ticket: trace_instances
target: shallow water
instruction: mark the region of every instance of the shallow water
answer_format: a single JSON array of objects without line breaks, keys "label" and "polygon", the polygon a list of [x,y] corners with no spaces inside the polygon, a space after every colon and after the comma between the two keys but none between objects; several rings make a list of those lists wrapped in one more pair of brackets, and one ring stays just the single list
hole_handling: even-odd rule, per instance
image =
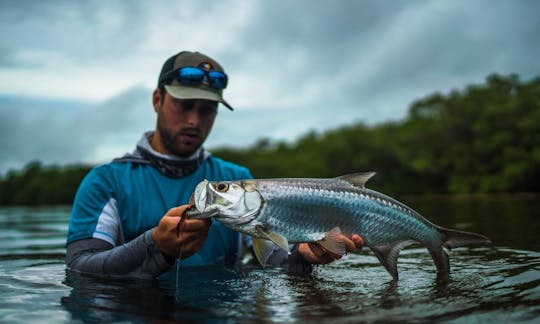
[{"label": "shallow water", "polygon": [[495,242],[494,247],[460,248],[450,252],[452,275],[447,279],[437,280],[432,261],[425,249],[417,247],[401,252],[398,266],[401,279],[395,284],[367,248],[360,254],[351,254],[332,264],[317,267],[313,274],[301,276],[285,273],[276,269],[222,269],[210,268],[180,269],[178,282],[130,281],[109,281],[76,275],[66,275],[63,260],[65,254],[64,241],[70,209],[66,207],[28,208],[0,208],[0,241],[3,247],[0,253],[0,322],[140,322],[173,320],[231,322],[301,322],[310,320],[328,322],[369,322],[392,321],[421,322],[534,322],[540,314],[540,242],[536,239],[540,222],[540,202],[538,197],[522,197],[473,200],[423,199],[410,199],[406,202],[438,224],[450,227],[480,232],[489,236]]}]

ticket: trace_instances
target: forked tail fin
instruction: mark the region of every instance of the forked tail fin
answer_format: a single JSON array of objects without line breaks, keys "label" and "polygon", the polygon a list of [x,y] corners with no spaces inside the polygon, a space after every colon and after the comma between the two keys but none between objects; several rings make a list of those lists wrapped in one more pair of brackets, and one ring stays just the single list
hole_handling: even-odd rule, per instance
[{"label": "forked tail fin", "polygon": [[444,247],[448,249],[469,245],[478,245],[491,244],[491,241],[486,237],[482,235],[474,233],[454,230],[440,227],[436,227],[441,234],[442,247],[432,248],[428,248],[431,255],[436,266],[438,275],[447,275],[450,271],[450,266],[447,253],[441,248]]},{"label": "forked tail fin", "polygon": [[[441,238],[442,244],[437,246],[427,246],[428,250],[434,261],[437,271],[438,276],[447,276],[450,271],[449,257],[442,247],[449,249],[467,245],[473,245],[490,244],[491,242],[488,238],[482,235],[474,233],[460,231],[437,227],[437,229],[441,234]],[[392,276],[394,281],[398,281],[397,258],[399,253],[403,247],[415,242],[412,240],[404,240],[389,244],[374,246],[370,247],[381,263]]]},{"label": "forked tail fin", "polygon": [[439,227],[438,230],[442,235],[443,247],[450,249],[463,246],[472,245],[482,245],[491,244],[490,239],[483,235],[474,233],[455,230]]}]

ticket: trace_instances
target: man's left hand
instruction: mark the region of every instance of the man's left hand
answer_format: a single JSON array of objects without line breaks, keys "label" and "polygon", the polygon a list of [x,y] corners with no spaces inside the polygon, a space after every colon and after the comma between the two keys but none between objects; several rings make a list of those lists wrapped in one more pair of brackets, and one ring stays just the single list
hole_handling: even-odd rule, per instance
[{"label": "man's left hand", "polygon": [[[331,252],[327,250],[320,245],[316,243],[300,243],[298,247],[299,254],[308,262],[314,264],[326,264],[341,258],[342,256]],[[364,244],[364,240],[358,234],[353,234],[350,238],[342,234],[340,239],[345,243],[346,251],[351,252],[357,249],[361,249]]]}]

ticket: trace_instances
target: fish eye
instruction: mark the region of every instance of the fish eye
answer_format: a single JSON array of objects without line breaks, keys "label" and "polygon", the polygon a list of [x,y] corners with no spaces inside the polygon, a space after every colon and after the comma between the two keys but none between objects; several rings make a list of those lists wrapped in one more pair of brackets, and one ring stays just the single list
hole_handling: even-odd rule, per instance
[{"label": "fish eye", "polygon": [[218,183],[215,187],[216,190],[220,192],[226,192],[228,190],[229,186],[227,183],[219,182],[221,183]]}]

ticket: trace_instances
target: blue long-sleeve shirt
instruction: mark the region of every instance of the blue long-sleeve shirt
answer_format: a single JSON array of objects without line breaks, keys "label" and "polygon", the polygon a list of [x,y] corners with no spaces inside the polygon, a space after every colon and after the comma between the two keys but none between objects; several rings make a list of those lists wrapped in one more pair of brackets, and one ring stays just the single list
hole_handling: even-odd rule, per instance
[{"label": "blue long-sleeve shirt", "polygon": [[[114,161],[94,168],[85,178],[78,189],[74,202],[68,230],[66,263],[70,270],[110,277],[123,277],[154,278],[172,269],[173,263],[169,263],[155,245],[151,237],[151,231],[170,208],[187,204],[196,185],[202,180],[219,181],[250,179],[252,175],[247,168],[210,156],[192,174],[179,178],[171,178],[161,173],[150,164]],[[241,258],[244,246],[242,235],[227,228],[218,222],[213,221],[208,236],[200,250],[190,257],[177,261],[183,266],[193,266],[212,265],[231,266]],[[306,263],[296,256],[288,259],[285,253],[277,249],[271,263],[275,265],[292,262],[304,268]]]}]

